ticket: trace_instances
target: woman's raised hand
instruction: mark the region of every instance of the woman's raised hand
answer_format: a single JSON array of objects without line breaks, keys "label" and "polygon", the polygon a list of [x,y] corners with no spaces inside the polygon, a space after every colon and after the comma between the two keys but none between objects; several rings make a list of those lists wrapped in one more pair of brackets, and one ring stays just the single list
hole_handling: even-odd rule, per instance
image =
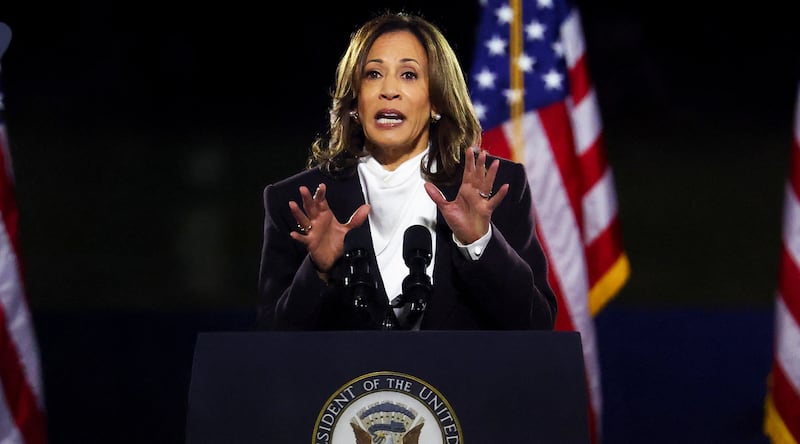
[{"label": "woman's raised hand", "polygon": [[457,239],[464,244],[469,244],[479,239],[488,232],[492,213],[500,204],[508,192],[508,184],[501,185],[496,192],[492,193],[499,164],[499,160],[495,159],[487,168],[486,163],[487,152],[481,150],[476,157],[474,148],[469,148],[466,153],[465,165],[462,178],[462,182],[457,195],[453,201],[448,201],[437,187],[429,182],[425,183],[425,188],[428,194],[435,203]]},{"label": "woman's raised hand", "polygon": [[289,201],[290,210],[298,225],[297,231],[290,232],[290,236],[295,240],[305,245],[312,260],[320,272],[327,273],[339,257],[343,254],[344,246],[344,238],[347,232],[360,226],[367,218],[370,207],[366,204],[361,205],[351,216],[347,222],[340,223],[331,210],[326,199],[326,184],[320,184],[312,197],[308,188],[304,186],[299,187],[302,203],[302,210],[296,201]]}]

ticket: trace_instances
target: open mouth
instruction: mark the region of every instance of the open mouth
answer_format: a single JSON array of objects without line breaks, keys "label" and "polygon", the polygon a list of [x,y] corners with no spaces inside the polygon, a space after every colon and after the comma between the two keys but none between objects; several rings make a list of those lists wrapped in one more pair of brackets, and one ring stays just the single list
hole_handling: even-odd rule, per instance
[{"label": "open mouth", "polygon": [[392,110],[384,110],[377,113],[375,117],[378,125],[398,125],[404,121],[405,117],[402,113]]}]

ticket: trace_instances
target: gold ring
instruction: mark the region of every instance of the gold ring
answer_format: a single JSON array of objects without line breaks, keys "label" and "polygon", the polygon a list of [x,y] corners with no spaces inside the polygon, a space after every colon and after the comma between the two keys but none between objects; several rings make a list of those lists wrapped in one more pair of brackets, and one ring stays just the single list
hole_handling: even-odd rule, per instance
[{"label": "gold ring", "polygon": [[310,223],[307,227],[303,227],[299,224],[297,224],[297,228],[298,232],[302,234],[306,234],[312,230],[313,227]]}]

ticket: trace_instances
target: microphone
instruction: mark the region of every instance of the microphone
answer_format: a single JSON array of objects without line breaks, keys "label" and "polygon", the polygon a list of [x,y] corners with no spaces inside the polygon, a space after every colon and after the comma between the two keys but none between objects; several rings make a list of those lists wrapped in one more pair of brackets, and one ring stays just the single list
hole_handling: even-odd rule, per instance
[{"label": "microphone", "polygon": [[403,253],[403,258],[409,269],[409,275],[402,281],[402,297],[396,299],[396,307],[410,302],[410,311],[409,315],[410,325],[413,325],[425,309],[432,293],[432,286],[431,279],[427,274],[427,267],[430,263],[432,256],[432,241],[429,229],[422,225],[412,225],[406,229],[404,234]]},{"label": "microphone", "polygon": [[364,229],[352,229],[346,233],[344,241],[344,255],[346,270],[343,282],[345,288],[351,299],[352,306],[367,313],[374,322],[378,323],[383,330],[392,330],[396,328],[395,318],[388,303],[380,304],[376,302],[369,304],[369,300],[375,300],[378,285],[372,274],[372,269],[368,253],[371,242],[368,231]]},{"label": "microphone", "polygon": [[372,276],[371,266],[367,252],[371,241],[367,231],[362,229],[352,229],[346,233],[344,240],[344,255],[346,266],[346,273],[344,279],[344,286],[352,296],[352,303],[357,308],[365,308],[368,306],[367,301],[373,296],[378,284]]}]

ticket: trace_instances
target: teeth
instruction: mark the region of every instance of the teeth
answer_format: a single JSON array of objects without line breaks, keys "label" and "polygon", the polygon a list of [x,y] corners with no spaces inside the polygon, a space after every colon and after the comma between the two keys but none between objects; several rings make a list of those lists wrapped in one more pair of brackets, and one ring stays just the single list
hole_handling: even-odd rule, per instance
[{"label": "teeth", "polygon": [[393,124],[402,122],[402,119],[398,118],[378,118],[377,121],[380,124]]}]

